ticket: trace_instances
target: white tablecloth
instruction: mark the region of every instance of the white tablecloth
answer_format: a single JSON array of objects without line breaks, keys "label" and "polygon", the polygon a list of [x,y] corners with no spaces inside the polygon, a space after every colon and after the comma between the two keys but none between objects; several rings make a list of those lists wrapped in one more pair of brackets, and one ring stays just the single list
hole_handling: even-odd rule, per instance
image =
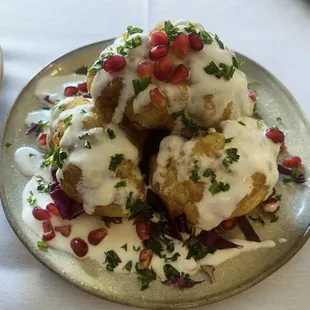
[{"label": "white tablecloth", "polygon": [[[3,87],[0,91],[0,118],[1,126],[8,110],[14,99],[24,84],[44,65],[60,55],[80,46],[116,36],[124,31],[127,25],[147,26],[152,28],[159,20],[184,18],[202,22],[208,30],[217,32],[226,44],[252,58],[267,68],[285,84],[310,117],[309,98],[310,44],[310,3],[305,0],[262,0],[258,1],[240,0],[188,0],[137,0],[133,1],[93,0],[82,1],[68,0],[45,1],[41,0],[0,0],[0,44],[3,48],[5,72]],[[112,304],[89,295],[71,286],[45,268],[25,249],[8,224],[1,208],[0,211],[0,309],[14,310],[59,309],[129,309],[128,307]],[[310,309],[310,276],[308,272],[310,265],[310,243],[308,243],[289,263],[264,281],[242,294],[202,309],[212,310],[217,309]]]}]

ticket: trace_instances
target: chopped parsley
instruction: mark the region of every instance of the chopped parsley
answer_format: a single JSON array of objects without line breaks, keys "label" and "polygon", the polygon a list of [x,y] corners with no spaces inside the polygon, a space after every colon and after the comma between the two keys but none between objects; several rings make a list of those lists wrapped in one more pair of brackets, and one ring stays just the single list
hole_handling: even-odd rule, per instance
[{"label": "chopped parsley", "polygon": [[110,139],[114,139],[116,136],[114,132],[115,131],[109,128],[107,130],[108,135]]},{"label": "chopped parsley", "polygon": [[42,241],[38,241],[37,244],[37,245],[40,249],[47,250],[48,248],[48,243],[44,241],[40,240]]},{"label": "chopped parsley", "polygon": [[149,238],[146,243],[145,246],[146,250],[147,249],[153,250],[151,251],[157,255],[157,256],[162,257],[161,253],[163,250],[163,248],[161,242],[158,240],[154,240],[151,238]]},{"label": "chopped parsley", "polygon": [[233,137],[229,138],[226,138],[225,143],[230,143],[233,139]]},{"label": "chopped parsley", "polygon": [[193,24],[189,23],[189,25],[185,27],[184,26],[184,30],[188,32],[188,33],[195,32],[196,32],[196,28]]},{"label": "chopped parsley", "polygon": [[171,265],[169,264],[165,264],[163,268],[165,275],[167,279],[176,278],[180,278],[181,275],[180,272]]},{"label": "chopped parsley", "polygon": [[114,271],[114,270],[118,265],[118,264],[122,262],[119,257],[116,253],[115,251],[111,250],[106,252],[105,251],[106,258],[104,264],[107,263],[106,268],[109,271]]},{"label": "chopped parsley", "polygon": [[140,251],[141,247],[142,246],[138,246],[137,249],[133,244],[133,250],[137,252]]},{"label": "chopped parsley", "polygon": [[30,157],[37,156],[35,154],[31,153],[29,153],[28,156]]},{"label": "chopped parsley", "polygon": [[151,206],[145,201],[147,200],[142,200],[139,198],[135,200],[134,200],[132,196],[133,194],[134,193],[130,192],[126,202],[126,209],[130,211],[131,215],[130,218],[138,217],[142,217],[146,219],[147,220],[151,219],[153,216],[153,212]]},{"label": "chopped parsley", "polygon": [[246,125],[244,122],[240,121],[238,121],[239,124],[243,126],[247,126]]},{"label": "chopped parsley", "polygon": [[199,169],[200,169],[197,163],[198,163],[197,159],[194,163],[193,170],[192,168],[190,179],[195,183],[197,183],[200,179],[200,177],[198,173],[199,173]]},{"label": "chopped parsley", "polygon": [[132,261],[128,261],[124,267],[123,266],[123,270],[128,270],[126,271],[131,272],[132,268]]},{"label": "chopped parsley", "polygon": [[81,136],[78,136],[78,139],[81,140],[82,140],[89,136],[89,133],[86,133]]},{"label": "chopped parsley", "polygon": [[218,182],[217,180],[214,180],[212,183],[212,184],[209,189],[209,190],[213,196],[218,193],[222,191],[223,192],[225,192],[229,190],[230,189],[230,185],[228,183],[220,182],[222,181]]},{"label": "chopped parsley", "polygon": [[5,145],[8,149],[12,144],[10,142],[6,142]]},{"label": "chopped parsley", "polygon": [[32,206],[35,206],[37,201],[36,202],[36,198],[33,197],[33,193],[34,192],[30,191],[30,195],[27,199],[28,203]]},{"label": "chopped parsley", "polygon": [[275,198],[277,201],[281,201],[282,195],[281,194],[277,194],[276,196],[275,194]]},{"label": "chopped parsley", "polygon": [[220,48],[223,49],[225,48],[223,43],[219,38],[217,34],[215,34],[215,39],[217,42]]},{"label": "chopped parsley", "polygon": [[156,280],[156,274],[152,268],[151,269],[145,268],[147,269],[139,269],[138,264],[137,262],[135,268],[136,268],[136,272],[138,275],[138,280],[141,284],[141,286],[140,290],[142,291],[147,289],[152,281]]},{"label": "chopped parsley", "polygon": [[254,81],[252,81],[247,84],[248,89],[250,89],[254,91],[255,91],[255,87],[252,86],[258,84],[258,82]]},{"label": "chopped parsley", "polygon": [[132,82],[134,89],[135,95],[137,95],[142,91],[146,89],[150,83],[151,83],[152,79],[151,77],[143,77],[141,78],[132,80]]},{"label": "chopped parsley", "polygon": [[251,220],[256,222],[256,221],[263,225],[265,225],[265,223],[264,219],[260,216],[256,216],[252,215],[254,216],[249,216],[249,217]]},{"label": "chopped parsley", "polygon": [[64,123],[66,127],[67,125],[67,127],[71,125],[72,123],[72,119],[73,115],[72,115],[68,116],[68,117],[64,119]]},{"label": "chopped parsley", "polygon": [[283,183],[286,184],[293,182],[293,179],[291,178],[283,178]]},{"label": "chopped parsley", "polygon": [[37,126],[37,130],[40,132],[42,132],[44,127],[50,122],[46,121],[48,122],[44,122],[41,120],[36,124]]},{"label": "chopped parsley", "polygon": [[203,258],[210,253],[211,254],[215,254],[213,253],[217,250],[214,248],[209,248],[204,245],[196,238],[192,236],[190,238],[185,241],[185,243],[189,250],[186,259],[190,259],[193,258],[197,261]]},{"label": "chopped parsley", "polygon": [[43,193],[49,193],[50,191],[50,183],[45,181],[42,177],[38,176],[37,177],[37,184],[38,182],[37,188],[38,192]]},{"label": "chopped parsley", "polygon": [[222,163],[226,169],[234,162],[238,162],[240,157],[240,155],[236,152],[238,152],[237,148],[230,148],[225,150],[225,157],[222,162]]},{"label": "chopped parsley", "polygon": [[281,117],[277,117],[276,119],[278,123],[282,123],[282,118]]},{"label": "chopped parsley", "polygon": [[81,111],[81,114],[87,114],[87,113],[83,108]]},{"label": "chopped parsley", "polygon": [[280,217],[275,214],[272,214],[270,219],[270,223],[273,223],[278,221],[279,218]]},{"label": "chopped parsley", "polygon": [[113,171],[114,172],[115,172],[117,168],[121,163],[122,162],[124,157],[123,154],[116,154],[110,157],[111,159],[109,166],[109,170]]},{"label": "chopped parsley", "polygon": [[211,36],[208,32],[204,30],[200,30],[198,34],[199,36],[202,40],[204,44],[210,44],[214,41],[213,40]]},{"label": "chopped parsley", "polygon": [[115,188],[126,187],[126,181],[121,181],[119,182],[114,186]]},{"label": "chopped parsley", "polygon": [[125,37],[125,40],[127,40],[129,36],[134,34],[137,33],[143,33],[143,29],[139,28],[140,27],[127,26],[127,33]]},{"label": "chopped parsley", "polygon": [[88,70],[88,66],[82,66],[78,68],[75,70],[76,75],[77,74],[80,75],[87,75]]},{"label": "chopped parsley", "polygon": [[103,64],[105,61],[106,60],[112,56],[113,56],[113,53],[111,52],[107,52],[109,53],[106,53],[103,57],[96,60],[94,64],[93,64],[91,68],[88,69],[89,74],[90,73],[95,71],[103,69],[102,68]]},{"label": "chopped parsley", "polygon": [[235,71],[234,65],[228,66],[223,63],[220,63],[218,67],[213,61],[209,64],[209,65],[204,68],[204,71],[208,74],[213,75],[217,78],[219,79],[222,77],[228,81],[232,78]]},{"label": "chopped parsley", "polygon": [[127,243],[126,243],[120,248],[123,248],[127,253]]},{"label": "chopped parsley", "polygon": [[180,116],[181,116],[181,120],[185,128],[192,133],[196,133],[200,130],[200,126],[192,120],[186,117],[185,112],[184,110],[179,112],[173,113],[173,117],[176,119]]},{"label": "chopped parsley", "polygon": [[60,168],[62,168],[65,160],[68,156],[66,152],[64,152],[61,148],[57,147],[51,152],[47,154],[48,157],[43,161],[41,166],[43,167],[46,166],[54,166]]},{"label": "chopped parsley", "polygon": [[238,60],[236,56],[232,56],[232,61],[235,68],[240,69],[244,64],[244,62],[240,60]]},{"label": "chopped parsley", "polygon": [[89,140],[85,140],[84,144],[84,148],[91,149],[92,148]]},{"label": "chopped parsley", "polygon": [[262,119],[262,117],[259,113],[258,111],[257,102],[254,103],[253,113],[253,117],[260,120]]},{"label": "chopped parsley", "polygon": [[167,36],[170,44],[175,40],[180,33],[180,32],[179,28],[173,25],[170,20],[166,21],[165,21],[163,29]]},{"label": "chopped parsley", "polygon": [[182,256],[177,252],[175,253],[174,254],[174,255],[170,257],[168,257],[165,255],[163,255],[163,257],[165,260],[165,262],[169,262],[169,261],[173,262],[177,261],[178,257]]},{"label": "chopped parsley", "polygon": [[264,124],[262,120],[260,119],[258,119],[257,122],[257,127],[262,129],[264,126]]},{"label": "chopped parsley", "polygon": [[141,45],[142,43],[142,41],[141,36],[136,36],[134,37],[126,40],[125,43],[124,47],[130,49],[136,48],[137,47]]},{"label": "chopped parsley", "polygon": [[125,46],[117,46],[116,50],[117,48],[117,54],[119,54],[125,56],[127,55],[127,53],[125,49]]},{"label": "chopped parsley", "polygon": [[211,175],[211,182],[214,182],[216,178],[216,174],[215,174],[214,170],[210,169],[212,168],[208,168],[204,171],[203,176],[206,177],[210,177]]}]

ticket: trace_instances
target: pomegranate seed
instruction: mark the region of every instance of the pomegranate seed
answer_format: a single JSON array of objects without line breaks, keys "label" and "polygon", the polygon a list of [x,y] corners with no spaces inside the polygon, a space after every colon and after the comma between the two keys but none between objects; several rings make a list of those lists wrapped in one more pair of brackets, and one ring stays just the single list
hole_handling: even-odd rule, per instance
[{"label": "pomegranate seed", "polygon": [[300,157],[296,156],[292,156],[294,157],[290,157],[286,158],[283,162],[283,165],[290,168],[297,168],[301,166],[302,165],[302,161]]},{"label": "pomegranate seed", "polygon": [[149,54],[149,58],[152,60],[157,60],[161,58],[166,56],[168,54],[168,50],[169,50],[167,46],[163,45],[159,45],[150,49]]},{"label": "pomegranate seed", "polygon": [[153,64],[151,62],[144,60],[138,64],[137,73],[137,74],[140,78],[145,77],[151,77],[153,72]]},{"label": "pomegranate seed", "polygon": [[282,143],[280,148],[280,152],[281,150],[282,152],[286,150],[287,149],[287,145],[284,143]]},{"label": "pomegranate seed", "polygon": [[113,55],[104,62],[103,67],[104,70],[109,73],[113,73],[122,71],[125,68],[126,64],[126,59],[121,55]]},{"label": "pomegranate seed", "polygon": [[159,31],[155,31],[151,36],[151,44],[154,46],[162,45],[167,46],[169,45],[169,41],[167,35],[163,32]]},{"label": "pomegranate seed", "polygon": [[153,73],[156,78],[161,81],[165,81],[168,80],[173,70],[173,64],[171,59],[167,57],[159,59],[155,62],[154,67]]},{"label": "pomegranate seed", "polygon": [[98,245],[107,235],[107,230],[104,228],[101,228],[94,230],[89,233],[88,236],[88,242],[93,245]]},{"label": "pomegranate seed", "polygon": [[157,88],[150,90],[150,92],[149,93],[151,101],[156,107],[160,109],[164,109],[167,105],[167,101],[165,97],[161,94],[158,88]]},{"label": "pomegranate seed", "polygon": [[47,135],[48,134],[44,133],[40,135],[37,140],[37,143],[39,147],[44,148],[47,146]]},{"label": "pomegranate seed", "polygon": [[53,227],[50,221],[50,220],[46,219],[48,220],[44,220],[42,224],[43,228],[42,240],[44,241],[48,241],[53,239],[56,235],[54,231]]},{"label": "pomegranate seed", "polygon": [[59,216],[60,215],[58,209],[54,203],[50,203],[46,205],[46,208],[50,214],[57,216]]},{"label": "pomegranate seed", "polygon": [[173,41],[173,42],[171,46],[173,50],[178,56],[183,57],[187,55],[189,51],[189,46],[190,44],[188,36],[184,34],[183,34],[179,36]]},{"label": "pomegranate seed", "polygon": [[269,213],[274,213],[278,211],[280,207],[279,203],[275,198],[271,197],[270,197],[262,203],[262,208],[264,212]]},{"label": "pomegranate seed", "polygon": [[152,232],[152,224],[151,222],[141,221],[137,221],[136,226],[136,232],[139,238],[143,241],[148,239]]},{"label": "pomegranate seed", "polygon": [[50,219],[51,217],[50,213],[45,209],[40,208],[42,207],[35,207],[32,211],[32,213],[35,219],[39,220],[41,221]]},{"label": "pomegranate seed", "polygon": [[70,235],[71,231],[71,225],[66,225],[62,226],[55,226],[54,228],[56,232],[60,232],[64,237],[68,237]]},{"label": "pomegranate seed", "polygon": [[280,130],[271,128],[266,131],[266,136],[270,139],[275,143],[283,143],[285,138],[283,132]]},{"label": "pomegranate seed", "polygon": [[191,32],[188,36],[190,44],[190,46],[193,50],[197,51],[201,51],[203,49],[204,45],[201,39],[196,32]]},{"label": "pomegranate seed", "polygon": [[189,69],[187,68],[182,64],[180,64],[174,71],[171,77],[170,81],[174,84],[178,84],[183,82],[186,81],[189,75]]},{"label": "pomegranate seed", "polygon": [[70,245],[73,251],[78,257],[82,257],[86,255],[88,251],[88,246],[86,242],[83,239],[79,238],[75,238],[71,240]]},{"label": "pomegranate seed", "polygon": [[248,89],[248,95],[253,102],[257,101],[256,100],[256,92],[250,89]]},{"label": "pomegranate seed", "polygon": [[65,88],[64,92],[64,96],[69,97],[69,96],[73,96],[77,94],[79,90],[77,87],[73,86],[69,86]]},{"label": "pomegranate seed", "polygon": [[139,268],[142,269],[148,268],[151,262],[153,254],[152,250],[146,249],[142,249],[139,255]]},{"label": "pomegranate seed", "polygon": [[85,82],[78,84],[77,87],[79,91],[84,92],[88,92],[87,83]]}]

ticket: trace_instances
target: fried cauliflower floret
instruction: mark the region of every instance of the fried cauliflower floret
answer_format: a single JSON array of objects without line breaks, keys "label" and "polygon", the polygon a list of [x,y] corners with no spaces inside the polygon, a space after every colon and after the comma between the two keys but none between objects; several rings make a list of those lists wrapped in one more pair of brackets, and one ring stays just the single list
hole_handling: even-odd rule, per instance
[{"label": "fried cauliflower floret", "polygon": [[[217,127],[221,121],[251,115],[254,105],[248,95],[247,82],[246,76],[240,70],[240,63],[234,53],[220,41],[218,37],[205,31],[202,25],[185,21],[181,21],[173,24],[169,21],[158,23],[153,31],[169,32],[169,40],[173,41],[169,46],[161,48],[166,57],[159,57],[157,47],[153,49],[150,40],[151,32],[149,36],[141,35],[142,31],[132,32],[129,28],[127,33],[116,39],[114,43],[103,51],[92,67],[88,76],[88,88],[100,113],[114,123],[121,123],[124,117],[128,118],[137,129],[171,129],[173,122],[172,114],[176,112],[185,111],[187,115],[201,126],[212,127]],[[199,52],[185,46],[177,37],[182,34],[186,35],[194,30],[202,41],[203,47]],[[171,33],[176,33],[175,38],[171,39]]]},{"label": "fried cauliflower floret", "polygon": [[150,167],[151,173],[150,182],[155,192],[160,195],[167,206],[172,216],[177,216],[185,213],[188,221],[192,224],[202,229],[209,230],[220,224],[223,220],[233,217],[238,217],[250,212],[269,195],[278,179],[276,158],[279,151],[279,145],[275,144],[265,136],[264,132],[266,128],[249,118],[243,118],[239,121],[226,121],[221,124],[222,133],[216,132],[211,132],[205,136],[201,135],[193,138],[188,141],[178,136],[169,136],[162,141],[158,155],[152,159]]},{"label": "fried cauliflower floret", "polygon": [[91,100],[80,97],[74,97],[60,101],[52,112],[50,123],[50,130],[49,134],[51,147],[56,150],[61,148],[63,156],[63,162],[56,174],[62,188],[71,199],[83,204],[84,208],[87,213],[105,216],[115,217],[128,216],[128,210],[126,210],[126,200],[130,193],[135,197],[144,197],[144,182],[138,166],[139,160],[139,150],[131,141],[128,136],[119,126],[112,124],[106,124],[102,126],[101,120]]}]

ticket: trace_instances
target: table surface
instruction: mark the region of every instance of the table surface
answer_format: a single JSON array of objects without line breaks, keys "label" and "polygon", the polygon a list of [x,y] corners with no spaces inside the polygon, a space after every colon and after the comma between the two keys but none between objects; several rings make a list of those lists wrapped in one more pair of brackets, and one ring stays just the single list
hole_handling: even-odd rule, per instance
[{"label": "table surface", "polygon": [[[200,22],[210,31],[217,32],[228,46],[250,57],[271,71],[290,90],[309,117],[310,109],[308,104],[310,61],[310,3],[305,0],[262,0],[258,1],[238,0],[198,0],[194,1],[158,0],[142,0],[122,1],[104,0],[100,1],[60,0],[47,1],[37,0],[0,0],[0,42],[4,56],[4,76],[3,87],[0,91],[0,123],[1,129],[7,113],[16,96],[28,80],[46,64],[57,57],[71,50],[87,44],[117,36],[124,31],[127,25],[134,25],[146,28],[152,27],[159,21],[165,19],[175,20],[184,18]],[[13,232],[6,220],[2,208],[0,208],[0,242],[1,246],[0,265],[0,309],[21,309],[26,310],[47,309],[129,309],[131,308],[110,303],[87,294],[68,284],[41,265],[23,246]],[[261,283],[241,294],[224,301],[200,309],[216,310],[225,309],[309,309],[310,297],[309,291],[310,279],[308,272],[310,265],[310,242],[287,264]]]}]

